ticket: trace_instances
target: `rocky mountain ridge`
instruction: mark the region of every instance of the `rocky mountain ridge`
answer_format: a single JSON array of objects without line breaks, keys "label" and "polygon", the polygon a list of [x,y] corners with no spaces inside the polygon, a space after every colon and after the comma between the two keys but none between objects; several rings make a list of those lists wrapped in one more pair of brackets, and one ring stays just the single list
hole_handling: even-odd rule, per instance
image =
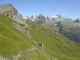
[{"label": "rocky mountain ridge", "polygon": [[51,18],[55,18],[68,20],[73,20],[73,21],[77,19],[80,19],[78,18],[72,18],[68,17],[68,18],[61,16],[62,15],[57,13],[52,16],[49,16],[45,14],[40,13],[42,14],[38,15],[33,15],[31,17],[25,16],[23,16],[24,19],[28,19],[32,17],[33,16],[34,18],[40,16],[44,16],[46,19],[46,17]]}]

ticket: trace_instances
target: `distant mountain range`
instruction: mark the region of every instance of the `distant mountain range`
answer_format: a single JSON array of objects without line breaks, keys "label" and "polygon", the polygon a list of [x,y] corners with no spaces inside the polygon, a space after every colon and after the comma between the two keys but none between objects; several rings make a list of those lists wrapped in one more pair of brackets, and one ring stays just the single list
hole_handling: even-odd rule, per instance
[{"label": "distant mountain range", "polygon": [[[22,17],[25,19],[33,18],[34,20],[39,17],[42,16],[46,18],[46,17],[51,18],[55,18],[68,20],[75,20],[79,18],[66,18],[62,16],[61,15],[61,14],[56,13],[55,15],[50,17],[47,15],[41,13],[41,14],[37,16],[38,15],[32,15],[31,17],[25,16]],[[33,21],[33,20],[32,19],[32,21]]]},{"label": "distant mountain range", "polygon": [[59,14],[55,14],[55,15],[50,17],[46,15],[42,14],[38,15],[37,17],[37,15],[33,15],[30,17],[27,16],[23,17],[23,18],[28,20],[32,22],[35,22],[44,26],[50,27],[54,29],[59,32],[68,37],[72,40],[77,42],[80,43],[80,19],[78,18],[67,18],[63,17]]}]

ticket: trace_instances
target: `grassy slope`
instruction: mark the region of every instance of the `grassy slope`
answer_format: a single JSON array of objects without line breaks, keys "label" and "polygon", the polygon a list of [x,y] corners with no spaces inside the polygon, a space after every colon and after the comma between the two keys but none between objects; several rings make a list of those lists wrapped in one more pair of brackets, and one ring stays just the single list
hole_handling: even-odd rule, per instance
[{"label": "grassy slope", "polygon": [[[51,58],[52,60],[54,56],[54,58],[62,59],[65,60],[63,59],[68,59],[69,58],[73,60],[75,57],[76,59],[80,58],[80,45],[76,45],[78,44],[74,42],[69,40],[69,39],[64,36],[49,28],[46,28],[37,24],[28,22],[26,22],[32,26],[28,29],[30,30],[30,34],[35,41],[43,43],[44,46],[43,51],[45,51],[50,54],[48,54]],[[47,33],[46,35],[43,31],[47,32]]]},{"label": "grassy slope", "polygon": [[17,52],[20,52],[18,51],[23,50],[29,47],[30,47],[31,44],[33,44],[32,41],[19,31],[13,27],[12,26],[11,22],[13,21],[9,18],[5,16],[1,15],[0,16],[0,55],[10,56],[13,55],[17,54]]},{"label": "grassy slope", "polygon": [[19,52],[23,52],[21,53],[22,57],[21,56],[20,60],[25,60],[26,59],[31,60],[40,59],[41,57],[42,60],[46,60],[46,57],[43,55],[44,54],[39,51],[37,50],[30,51],[30,56],[28,56],[26,55],[29,49],[33,48],[31,47],[32,45],[36,47],[40,50],[40,49],[37,44],[36,45],[33,41],[32,43],[32,40],[23,34],[12,26],[12,22],[14,21],[9,18],[3,15],[0,15],[0,55],[3,55],[7,57],[12,57],[14,54],[16,56]]},{"label": "grassy slope", "polygon": [[[32,38],[33,39],[38,42],[39,42],[43,43],[44,47],[43,46],[43,50],[40,49],[38,45],[33,43],[31,39],[27,37],[19,31],[13,27],[12,26],[11,22],[13,21],[9,18],[3,15],[0,15],[0,55],[8,56],[12,56],[18,54],[19,51],[22,50],[23,50],[22,57],[21,56],[20,60],[27,60],[25,59],[30,60],[47,60],[47,57],[53,60],[59,58],[57,59],[65,58],[62,60],[66,59],[65,60],[69,58],[74,58],[69,60],[73,60],[75,58],[80,58],[79,55],[80,57],[80,47],[79,47],[80,45],[77,44],[72,41],[71,41],[67,38],[53,30],[49,28],[49,29],[34,23],[27,22],[27,25],[28,23],[30,27],[29,28],[30,34]],[[38,50],[33,50],[29,52],[30,54],[30,56],[26,56],[27,51],[31,48],[31,45],[35,45],[33,46],[37,47]],[[43,55],[45,54],[48,56]]]}]

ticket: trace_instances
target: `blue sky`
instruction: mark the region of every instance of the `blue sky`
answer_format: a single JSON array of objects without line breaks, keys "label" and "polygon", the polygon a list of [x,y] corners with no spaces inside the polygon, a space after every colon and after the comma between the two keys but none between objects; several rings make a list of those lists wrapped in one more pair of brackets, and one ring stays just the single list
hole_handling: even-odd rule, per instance
[{"label": "blue sky", "polygon": [[24,16],[30,16],[34,14],[34,15],[38,15],[42,13],[48,15],[48,16],[52,16],[56,13],[60,14],[65,17],[73,17],[80,18],[80,0],[0,0],[0,5],[3,4],[8,4],[9,3],[13,5],[18,11],[18,12]]}]

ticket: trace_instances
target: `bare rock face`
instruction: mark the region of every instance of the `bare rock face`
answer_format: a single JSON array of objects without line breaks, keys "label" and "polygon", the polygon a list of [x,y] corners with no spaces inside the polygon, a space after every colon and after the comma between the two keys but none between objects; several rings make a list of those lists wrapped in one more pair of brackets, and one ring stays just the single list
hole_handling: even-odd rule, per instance
[{"label": "bare rock face", "polygon": [[13,11],[15,15],[17,12],[17,10],[10,4],[2,4],[4,5],[0,5],[0,14],[5,13],[7,13]]},{"label": "bare rock face", "polygon": [[25,21],[15,8],[14,9],[13,5],[9,4],[2,4],[4,5],[0,5],[0,14],[3,14],[9,17],[10,18],[11,18],[17,22],[22,23],[22,24],[26,22]]},{"label": "bare rock face", "polygon": [[11,24],[13,24],[13,28],[14,27],[20,31],[25,35],[29,37],[30,38],[32,37],[30,36],[28,28],[25,26],[21,26],[14,22]]}]

